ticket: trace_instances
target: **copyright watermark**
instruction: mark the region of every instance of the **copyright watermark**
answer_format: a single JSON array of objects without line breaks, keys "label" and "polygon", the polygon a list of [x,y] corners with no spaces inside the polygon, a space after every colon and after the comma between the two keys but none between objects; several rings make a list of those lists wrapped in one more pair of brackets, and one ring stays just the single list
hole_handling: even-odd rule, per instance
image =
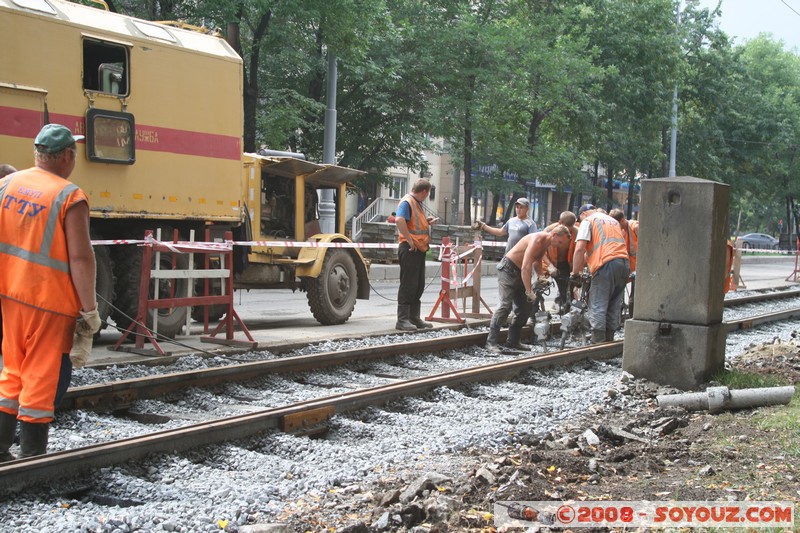
[{"label": "copyright watermark", "polygon": [[749,528],[772,527],[794,527],[794,504],[790,502],[780,502],[673,501],[504,501],[494,503],[494,524],[498,527],[528,527],[535,525],[558,527],[612,527],[616,526],[645,527],[745,527]]}]

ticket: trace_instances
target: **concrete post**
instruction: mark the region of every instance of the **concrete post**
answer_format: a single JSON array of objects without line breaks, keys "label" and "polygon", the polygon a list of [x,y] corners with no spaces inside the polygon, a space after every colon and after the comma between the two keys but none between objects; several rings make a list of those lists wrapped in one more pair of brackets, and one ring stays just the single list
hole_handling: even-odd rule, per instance
[{"label": "concrete post", "polygon": [[634,319],[626,321],[623,354],[623,369],[638,377],[686,390],[705,382],[724,366],[725,332],[722,326],[726,249],[730,192],[728,185],[691,177],[643,180],[642,185]]}]

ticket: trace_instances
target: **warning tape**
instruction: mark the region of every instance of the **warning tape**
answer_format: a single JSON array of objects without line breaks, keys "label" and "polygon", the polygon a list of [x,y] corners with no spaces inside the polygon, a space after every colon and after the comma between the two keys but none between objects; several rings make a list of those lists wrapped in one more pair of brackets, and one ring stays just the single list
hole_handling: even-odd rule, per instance
[{"label": "warning tape", "polygon": [[788,255],[792,255],[796,252],[792,250],[783,250],[765,249],[743,248],[734,248],[735,250],[747,253],[762,253],[773,254]]},{"label": "warning tape", "polygon": [[[155,244],[185,248],[194,248],[200,250],[216,249],[221,250],[226,250],[233,246],[268,247],[303,248],[357,248],[380,249],[398,249],[399,243],[370,243],[336,242],[288,241],[237,241],[215,242],[187,241],[160,241],[152,238],[147,240],[140,239],[132,240],[122,239],[100,240],[92,240],[91,245],[128,245]],[[456,257],[458,259],[470,254],[475,247],[506,247],[506,242],[488,241],[477,241],[471,245],[469,250]],[[433,244],[430,248],[443,248],[443,245]]]}]

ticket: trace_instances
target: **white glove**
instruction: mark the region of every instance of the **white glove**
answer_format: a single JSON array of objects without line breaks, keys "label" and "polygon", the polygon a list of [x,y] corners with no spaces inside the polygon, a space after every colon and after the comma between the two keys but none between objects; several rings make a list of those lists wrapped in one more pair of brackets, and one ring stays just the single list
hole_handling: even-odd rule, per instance
[{"label": "white glove", "polygon": [[93,341],[93,334],[86,335],[78,333],[77,328],[73,340],[73,345],[70,354],[70,359],[74,367],[81,368],[85,366],[91,352]]},{"label": "white glove", "polygon": [[528,291],[525,293],[528,302],[533,303],[537,298],[534,292],[532,291]]},{"label": "white glove", "polygon": [[79,319],[76,326],[76,334],[92,336],[101,328],[101,321],[98,310],[97,305],[95,305],[95,309],[91,311],[87,312],[80,311],[80,313],[82,320]]},{"label": "white glove", "polygon": [[553,265],[552,264],[548,266],[547,270],[548,274],[552,277],[554,277],[558,276],[559,272],[557,268]]},{"label": "white glove", "polygon": [[537,280],[535,285],[536,289],[543,289],[549,286],[550,282],[549,278],[542,276],[538,276]]},{"label": "white glove", "polygon": [[480,219],[476,219],[472,224],[471,226],[473,230],[478,231],[478,230],[482,230],[484,224]]},{"label": "white glove", "polygon": [[101,321],[98,310],[95,304],[95,309],[91,311],[87,312],[80,311],[81,318],[77,320],[73,341],[73,345],[70,354],[70,359],[74,367],[81,368],[85,365],[88,360],[92,347],[94,334],[100,329]]}]

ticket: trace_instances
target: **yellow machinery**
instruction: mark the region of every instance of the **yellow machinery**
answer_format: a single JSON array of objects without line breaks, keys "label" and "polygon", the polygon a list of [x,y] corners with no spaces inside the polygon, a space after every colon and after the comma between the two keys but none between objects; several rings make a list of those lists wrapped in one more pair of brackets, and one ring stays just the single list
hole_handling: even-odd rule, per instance
[{"label": "yellow machinery", "polygon": [[[277,244],[281,241],[349,242],[344,233],[346,184],[361,172],[333,165],[319,165],[295,157],[242,154],[242,60],[220,36],[158,24],[60,0],[0,0],[0,32],[5,42],[0,62],[0,161],[21,169],[33,166],[33,138],[45,123],[61,123],[87,139],[79,143],[79,160],[71,177],[90,197],[92,239],[141,239],[145,229],[161,228],[165,240],[177,230],[184,240],[194,228],[200,241],[208,227],[216,238],[229,229],[239,241],[275,241],[277,246],[237,247],[236,288],[288,288],[306,290],[313,315],[323,324],[339,324],[349,319],[357,298],[369,298],[367,267],[358,249],[290,248]],[[120,326],[127,326],[137,309],[141,253],[135,245],[96,246],[98,266],[97,287],[103,318],[112,317]],[[336,234],[319,233],[317,190],[334,189],[336,193]],[[159,332],[173,337],[185,322],[186,308],[163,310],[158,319]],[[186,294],[186,280],[160,281],[159,291]]]}]

